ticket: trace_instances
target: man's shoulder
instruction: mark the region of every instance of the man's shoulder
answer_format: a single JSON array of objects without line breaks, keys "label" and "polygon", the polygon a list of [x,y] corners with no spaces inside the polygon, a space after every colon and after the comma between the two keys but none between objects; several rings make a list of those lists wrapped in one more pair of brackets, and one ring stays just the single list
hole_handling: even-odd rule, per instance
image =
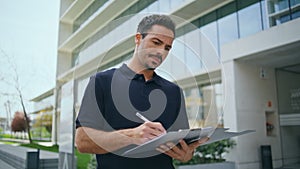
[{"label": "man's shoulder", "polygon": [[180,88],[177,84],[166,79],[158,75],[157,75],[159,79],[160,84],[167,87]]},{"label": "man's shoulder", "polygon": [[116,69],[117,68],[114,68],[106,70],[99,72],[98,72],[93,76],[97,79],[103,79],[112,77]]}]

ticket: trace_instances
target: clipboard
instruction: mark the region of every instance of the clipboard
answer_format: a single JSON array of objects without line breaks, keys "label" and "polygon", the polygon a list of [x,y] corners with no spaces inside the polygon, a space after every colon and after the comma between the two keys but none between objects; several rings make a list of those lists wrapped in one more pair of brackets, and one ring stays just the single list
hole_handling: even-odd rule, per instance
[{"label": "clipboard", "polygon": [[172,131],[162,135],[140,145],[130,149],[126,151],[121,155],[124,156],[132,158],[139,158],[148,157],[160,154],[162,153],[158,151],[157,152],[156,148],[163,144],[164,144],[168,142],[172,142],[176,144],[182,139],[186,141],[187,144],[190,144],[205,137],[209,137],[209,140],[203,144],[202,145],[210,144],[211,143],[222,140],[241,135],[246,134],[252,132],[254,132],[254,130],[248,130],[240,132],[228,132],[226,128],[219,128],[207,127],[205,128],[187,129],[176,131]]}]

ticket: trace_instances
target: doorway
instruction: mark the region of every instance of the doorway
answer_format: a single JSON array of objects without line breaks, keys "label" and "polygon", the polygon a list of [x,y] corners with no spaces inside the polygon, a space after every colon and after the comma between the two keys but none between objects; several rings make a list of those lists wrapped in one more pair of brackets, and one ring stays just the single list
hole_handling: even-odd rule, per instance
[{"label": "doorway", "polygon": [[278,103],[280,126],[282,154],[283,160],[283,164],[284,168],[300,168],[300,108],[300,63],[294,65],[278,68],[276,70],[277,89],[278,99]]}]

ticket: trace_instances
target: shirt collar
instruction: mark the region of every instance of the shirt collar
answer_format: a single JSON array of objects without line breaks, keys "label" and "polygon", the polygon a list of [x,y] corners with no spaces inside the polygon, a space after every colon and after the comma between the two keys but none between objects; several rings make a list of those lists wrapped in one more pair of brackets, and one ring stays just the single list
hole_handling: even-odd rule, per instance
[{"label": "shirt collar", "polygon": [[[125,64],[123,64],[119,69],[122,75],[124,75],[127,79],[132,80],[136,78],[138,74],[137,74],[132,70]],[[153,77],[150,81],[149,79],[149,82],[153,82],[152,81],[159,85],[162,85],[163,81],[162,83],[162,78],[154,72]]]}]

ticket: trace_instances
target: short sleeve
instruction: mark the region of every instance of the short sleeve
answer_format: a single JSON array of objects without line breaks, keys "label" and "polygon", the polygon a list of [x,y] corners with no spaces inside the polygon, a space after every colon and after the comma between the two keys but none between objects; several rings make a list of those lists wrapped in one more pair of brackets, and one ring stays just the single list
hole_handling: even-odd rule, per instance
[{"label": "short sleeve", "polygon": [[[79,112],[76,121],[76,128],[83,126],[84,127],[88,127],[100,130],[103,129],[105,123],[100,108],[101,110],[101,104],[97,104],[102,101],[100,100],[97,101],[97,98],[103,98],[103,92],[101,92],[101,83],[97,83],[97,87],[96,85],[96,80],[95,76],[92,76],[85,90],[84,97],[83,97]],[[97,92],[98,97],[96,97],[96,87],[98,91],[100,91],[100,92]]]}]

